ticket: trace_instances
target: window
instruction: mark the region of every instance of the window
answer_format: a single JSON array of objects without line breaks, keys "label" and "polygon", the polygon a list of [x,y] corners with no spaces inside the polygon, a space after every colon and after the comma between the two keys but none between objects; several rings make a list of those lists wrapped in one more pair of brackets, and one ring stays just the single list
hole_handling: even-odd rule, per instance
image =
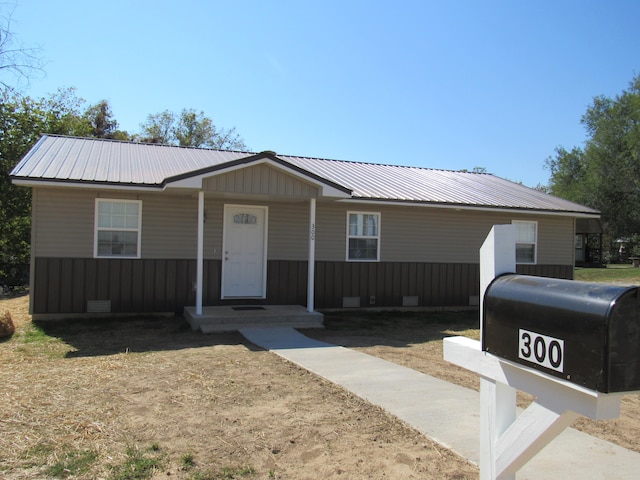
[{"label": "window", "polygon": [[516,263],[525,264],[536,264],[537,237],[537,222],[533,221],[514,221],[512,222],[516,227]]},{"label": "window", "polygon": [[233,216],[233,223],[238,224],[249,224],[253,225],[257,224],[257,217],[256,215],[248,214],[244,213],[246,214],[237,214]]},{"label": "window", "polygon": [[380,213],[353,212],[347,212],[347,260],[354,261],[379,261],[380,241],[379,235],[380,229]]},{"label": "window", "polygon": [[95,238],[94,253],[96,257],[121,257],[140,258],[140,251],[141,211],[142,201],[108,200],[96,199],[95,230]]}]

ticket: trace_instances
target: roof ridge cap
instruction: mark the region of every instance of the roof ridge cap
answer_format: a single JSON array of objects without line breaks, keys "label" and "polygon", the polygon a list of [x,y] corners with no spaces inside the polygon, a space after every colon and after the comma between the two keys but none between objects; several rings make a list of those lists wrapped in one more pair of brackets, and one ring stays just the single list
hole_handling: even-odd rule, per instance
[{"label": "roof ridge cap", "polygon": [[76,140],[84,140],[102,142],[120,143],[132,145],[163,147],[191,150],[197,150],[223,152],[238,153],[251,155],[255,155],[255,152],[240,150],[236,150],[220,149],[204,147],[194,147],[161,143],[146,142],[130,140],[114,139],[94,137],[86,137],[73,135],[69,135],[49,133],[43,133],[41,137],[52,137]]},{"label": "roof ridge cap", "polygon": [[317,157],[282,154],[277,156],[282,157],[289,157],[304,160],[304,159],[315,160],[326,162],[334,162],[341,163],[365,165],[389,167],[397,168],[410,169],[429,170],[439,172],[444,172],[459,173],[477,175],[483,175],[496,176],[492,173],[488,172],[478,172],[458,170],[440,168],[409,165],[400,165],[388,163],[379,163],[363,161],[336,159]]}]

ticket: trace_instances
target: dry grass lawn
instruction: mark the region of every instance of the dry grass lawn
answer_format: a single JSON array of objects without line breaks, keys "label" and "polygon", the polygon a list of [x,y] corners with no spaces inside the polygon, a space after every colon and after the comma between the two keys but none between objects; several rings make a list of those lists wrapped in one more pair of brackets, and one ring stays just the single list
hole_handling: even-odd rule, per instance
[{"label": "dry grass lawn", "polygon": [[[256,348],[236,334],[204,335],[192,332],[181,319],[142,319],[32,324],[27,313],[28,296],[0,299],[0,312],[11,310],[17,329],[15,336],[1,343],[2,387],[0,395],[0,478],[15,479],[70,478],[140,479],[242,479],[476,479],[478,468],[436,444],[378,408],[268,352]],[[452,335],[478,336],[476,313],[424,314],[378,313],[328,316],[326,329],[305,331],[309,336],[353,348],[471,388],[478,388],[477,376],[442,361],[442,337]],[[578,428],[640,452],[640,397],[624,396],[622,418],[609,421],[577,420]],[[531,399],[522,393],[518,400],[523,406]]]},{"label": "dry grass lawn", "polygon": [[3,387],[0,391],[0,479],[78,478],[135,479],[139,478],[168,479],[391,479],[468,479],[477,478],[477,468],[423,436],[380,409],[270,353],[257,349],[236,334],[206,335],[191,332],[181,319],[152,319],[32,325],[27,314],[27,297],[0,300],[0,310],[11,310],[18,328],[12,339],[0,344]]}]

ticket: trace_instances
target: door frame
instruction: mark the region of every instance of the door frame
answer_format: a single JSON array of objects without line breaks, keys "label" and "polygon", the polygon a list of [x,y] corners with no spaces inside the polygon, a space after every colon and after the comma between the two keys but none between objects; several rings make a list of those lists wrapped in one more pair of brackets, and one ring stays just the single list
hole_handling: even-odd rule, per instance
[{"label": "door frame", "polygon": [[[233,204],[224,204],[222,231],[222,253],[221,280],[221,299],[266,299],[267,281],[268,233],[268,217],[269,207],[265,205]],[[263,238],[262,291],[260,296],[225,296],[225,285],[226,265],[225,257],[227,238],[227,223],[229,212],[233,208],[249,208],[262,210],[264,215]]]}]

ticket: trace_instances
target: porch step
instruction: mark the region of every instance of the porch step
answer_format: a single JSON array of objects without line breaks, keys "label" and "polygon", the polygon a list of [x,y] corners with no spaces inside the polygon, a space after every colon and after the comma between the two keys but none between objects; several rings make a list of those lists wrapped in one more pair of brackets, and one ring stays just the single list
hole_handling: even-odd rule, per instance
[{"label": "porch step", "polygon": [[303,306],[289,305],[263,305],[259,306],[230,306],[204,307],[201,316],[195,313],[195,307],[185,307],[184,316],[193,330],[199,330],[205,333],[236,331],[241,328],[252,327],[266,327],[317,328],[323,328],[323,315],[318,312],[308,312]]}]

